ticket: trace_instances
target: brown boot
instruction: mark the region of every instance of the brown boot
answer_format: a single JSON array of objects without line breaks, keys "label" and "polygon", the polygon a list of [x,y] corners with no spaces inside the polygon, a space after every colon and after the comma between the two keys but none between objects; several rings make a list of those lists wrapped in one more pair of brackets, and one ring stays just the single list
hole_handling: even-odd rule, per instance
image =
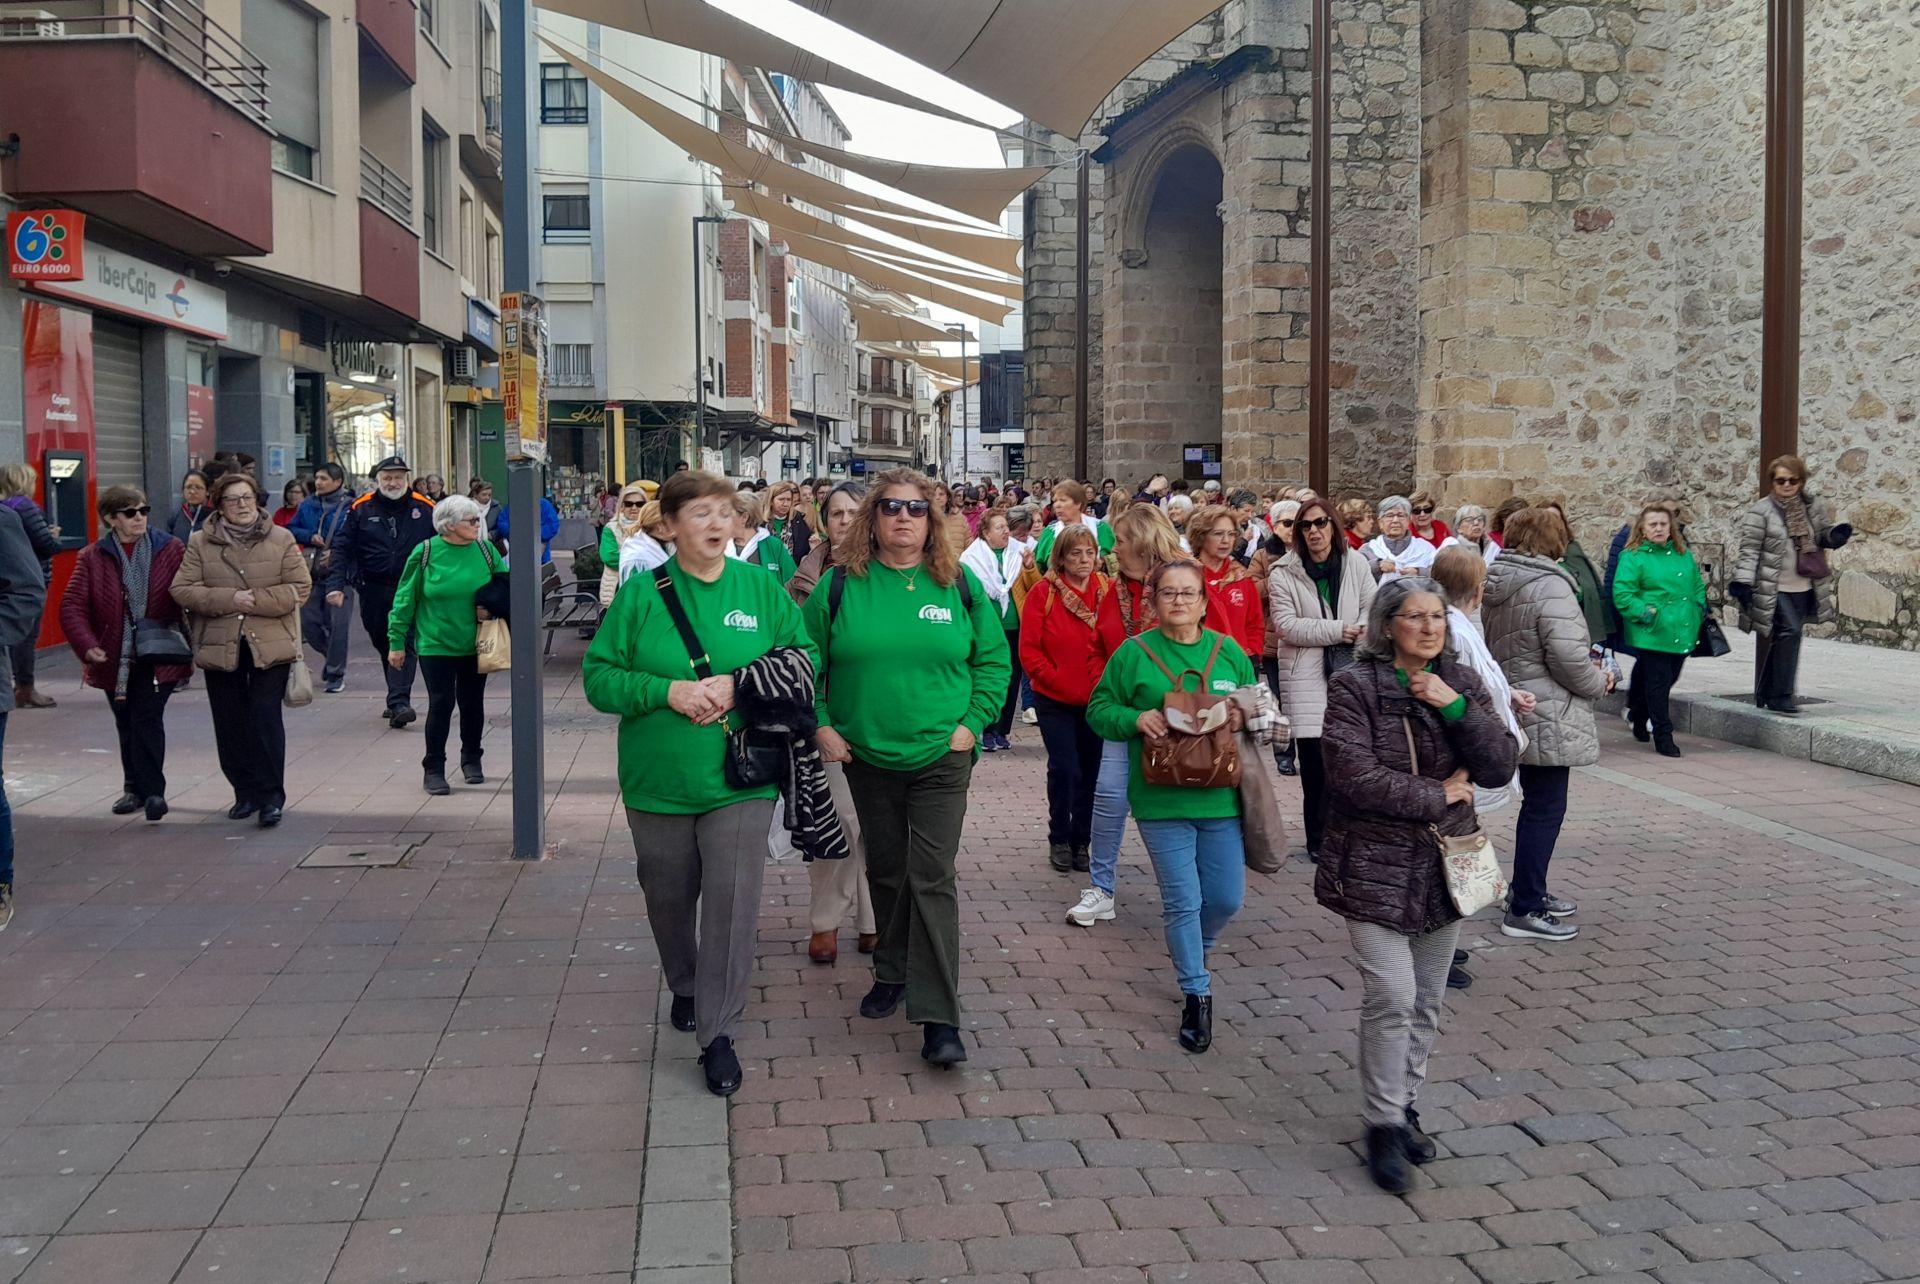
[{"label": "brown boot", "polygon": [[877,947],[877,933],[859,933],[857,940],[858,952],[863,955],[872,955]]},{"label": "brown boot", "polygon": [[56,707],[57,701],[51,697],[42,695],[32,686],[16,686],[15,693],[16,708],[47,708]]},{"label": "brown boot", "polygon": [[836,963],[837,955],[837,933],[833,931],[813,933],[810,939],[808,953],[812,962],[824,965]]}]

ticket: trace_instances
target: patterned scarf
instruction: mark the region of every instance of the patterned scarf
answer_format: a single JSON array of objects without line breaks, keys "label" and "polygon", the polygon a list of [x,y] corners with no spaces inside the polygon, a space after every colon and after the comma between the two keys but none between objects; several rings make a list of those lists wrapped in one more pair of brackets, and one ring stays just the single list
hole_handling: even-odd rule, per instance
[{"label": "patterned scarf", "polygon": [[1136,618],[1132,599],[1123,576],[1115,585],[1124,636],[1130,639],[1157,624],[1157,614],[1152,599],[1143,582],[1139,586],[1138,608],[1140,613]]},{"label": "patterned scarf", "polygon": [[123,698],[127,695],[130,667],[134,657],[134,623],[137,609],[139,618],[144,618],[149,600],[149,587],[152,545],[150,539],[143,537],[136,542],[131,558],[117,536],[109,535],[106,541],[120,567],[126,609],[122,611],[119,659],[113,694],[115,698]]},{"label": "patterned scarf", "polygon": [[1089,579],[1088,588],[1092,595],[1090,600],[1071,587],[1058,571],[1050,571],[1045,578],[1052,588],[1055,599],[1060,602],[1083,623],[1090,628],[1097,628],[1097,619],[1099,608],[1111,586],[1111,580],[1096,572]]},{"label": "patterned scarf", "polygon": [[1817,546],[1810,522],[1804,494],[1797,494],[1790,499],[1774,498],[1773,502],[1780,513],[1797,554],[1804,554],[1815,550]]}]

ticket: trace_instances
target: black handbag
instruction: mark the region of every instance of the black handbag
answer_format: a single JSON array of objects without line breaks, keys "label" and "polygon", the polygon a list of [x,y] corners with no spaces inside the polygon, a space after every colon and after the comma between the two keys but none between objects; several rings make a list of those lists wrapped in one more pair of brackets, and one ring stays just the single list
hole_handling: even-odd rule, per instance
[{"label": "black handbag", "polygon": [[133,659],[148,661],[158,664],[191,664],[194,655],[192,645],[182,631],[165,622],[148,618],[133,618],[130,605],[123,595],[123,610],[133,625]]},{"label": "black handbag", "polygon": [[[731,789],[744,790],[778,783],[786,778],[791,745],[785,733],[751,727],[735,728],[730,713],[724,723],[726,735],[722,775]],[[655,584],[688,652],[696,676],[703,680],[714,676],[708,657],[678,597],[670,572],[664,565],[655,570]]]},{"label": "black handbag", "polygon": [[1697,658],[1716,658],[1730,654],[1731,648],[1720,624],[1712,615],[1703,616],[1701,628],[1694,648],[1690,655]]}]

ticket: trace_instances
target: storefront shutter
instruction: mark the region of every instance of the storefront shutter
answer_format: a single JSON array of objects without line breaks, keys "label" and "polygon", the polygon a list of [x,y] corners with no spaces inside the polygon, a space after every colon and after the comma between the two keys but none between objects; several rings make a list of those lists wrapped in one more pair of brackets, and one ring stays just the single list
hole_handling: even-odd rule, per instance
[{"label": "storefront shutter", "polygon": [[95,476],[99,488],[123,484],[158,492],[156,502],[163,505],[173,479],[156,479],[156,487],[146,487],[143,444],[141,331],[137,328],[96,314],[93,325]]}]

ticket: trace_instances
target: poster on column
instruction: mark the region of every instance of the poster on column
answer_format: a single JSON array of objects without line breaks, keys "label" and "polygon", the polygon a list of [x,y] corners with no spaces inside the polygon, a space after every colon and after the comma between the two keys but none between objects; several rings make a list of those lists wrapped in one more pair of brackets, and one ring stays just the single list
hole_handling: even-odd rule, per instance
[{"label": "poster on column", "polygon": [[529,292],[512,292],[502,295],[501,317],[502,325],[501,397],[505,420],[508,454],[511,459],[544,462],[548,459],[548,437],[545,374],[546,324],[542,300]]},{"label": "poster on column", "polygon": [[189,467],[202,468],[215,452],[216,428],[216,400],[214,388],[190,382],[187,386],[187,428]]},{"label": "poster on column", "polygon": [[[23,303],[22,364],[27,458],[39,469],[47,451],[68,451],[82,453],[88,461],[86,511],[95,512],[92,320],[90,313],[29,299]],[[71,576],[78,550],[60,552],[54,557],[48,601],[57,603]],[[38,644],[43,647],[64,643],[56,608],[44,614]],[[97,537],[95,529],[80,531],[62,530],[63,536]],[[43,477],[40,501],[46,500]]]}]

